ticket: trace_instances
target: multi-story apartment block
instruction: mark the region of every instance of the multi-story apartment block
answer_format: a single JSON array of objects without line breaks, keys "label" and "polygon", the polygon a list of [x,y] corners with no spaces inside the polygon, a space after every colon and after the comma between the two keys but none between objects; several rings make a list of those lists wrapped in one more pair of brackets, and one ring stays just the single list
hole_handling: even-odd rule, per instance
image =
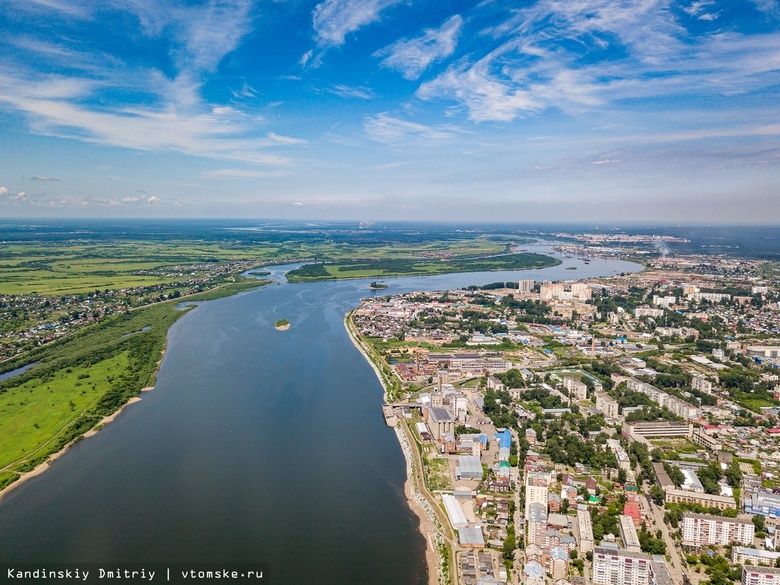
[{"label": "multi-story apartment block", "polygon": [[587,510],[577,510],[577,537],[579,549],[584,553],[593,551],[593,534],[592,523],[589,511]]},{"label": "multi-story apartment block", "polygon": [[531,505],[535,503],[543,505],[545,511],[547,510],[549,482],[549,474],[540,472],[528,472],[526,481],[525,519],[529,519]]},{"label": "multi-story apartment block", "polygon": [[606,418],[619,418],[619,403],[607,394],[603,392],[595,392],[595,403],[596,409],[603,413]]},{"label": "multi-story apartment block", "polygon": [[742,585],[777,585],[780,581],[780,568],[751,566],[744,566],[742,576]]},{"label": "multi-story apartment block", "polygon": [[777,552],[752,548],[734,546],[732,549],[732,562],[736,564],[751,564],[753,565],[766,564],[770,566],[775,566],[778,558],[780,558],[780,552]]},{"label": "multi-story apartment block", "polygon": [[719,545],[724,546],[734,542],[744,545],[752,546],[754,539],[755,527],[749,517],[735,518],[727,518],[709,515],[690,513],[683,514],[681,530],[683,544],[693,546]]},{"label": "multi-story apartment block", "polygon": [[568,391],[570,396],[578,400],[585,400],[587,397],[587,388],[586,384],[574,378],[566,376],[563,380],[564,388]]},{"label": "multi-story apartment block", "polygon": [[650,570],[651,556],[645,553],[596,547],[593,554],[593,585],[651,585],[651,577]]}]

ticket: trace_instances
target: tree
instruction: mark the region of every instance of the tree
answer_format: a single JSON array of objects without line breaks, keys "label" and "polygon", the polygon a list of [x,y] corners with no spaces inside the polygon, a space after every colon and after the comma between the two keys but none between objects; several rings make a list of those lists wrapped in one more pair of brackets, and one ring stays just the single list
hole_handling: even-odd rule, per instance
[{"label": "tree", "polygon": [[740,468],[738,460],[734,458],[724,474],[728,483],[732,488],[737,488],[740,484],[742,476],[742,472]]},{"label": "tree", "polygon": [[665,492],[659,485],[655,484],[651,488],[650,495],[654,503],[658,505],[663,505],[665,498]]}]

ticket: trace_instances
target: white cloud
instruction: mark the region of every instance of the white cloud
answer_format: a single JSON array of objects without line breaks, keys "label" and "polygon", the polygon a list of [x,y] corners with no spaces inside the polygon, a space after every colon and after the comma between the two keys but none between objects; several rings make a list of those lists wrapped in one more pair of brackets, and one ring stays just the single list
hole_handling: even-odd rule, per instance
[{"label": "white cloud", "polygon": [[8,195],[9,191],[5,186],[0,186],[0,196],[3,196]]},{"label": "white cloud", "polygon": [[34,181],[49,181],[56,182],[60,180],[58,178],[43,176],[33,176],[29,178]]},{"label": "white cloud", "polygon": [[619,159],[615,160],[611,159],[604,159],[596,161],[595,161],[590,164],[597,165],[601,165],[614,164],[623,162],[623,161]]},{"label": "white cloud", "polygon": [[206,179],[245,179],[274,178],[288,176],[289,172],[280,170],[270,171],[263,171],[244,169],[227,168],[229,169],[223,169],[208,171],[204,171],[200,176]]},{"label": "white cloud", "polygon": [[[574,115],[622,100],[698,94],[733,94],[769,87],[780,82],[780,33],[742,35],[737,32],[718,32],[692,37],[680,23],[671,8],[671,0],[540,0],[535,5],[517,11],[508,21],[483,32],[496,40],[489,53],[462,58],[433,80],[422,84],[415,94],[422,100],[445,99],[458,103],[474,122],[507,122],[556,107]],[[694,17],[707,20],[718,16],[707,11],[710,0],[689,4],[686,10]],[[601,59],[599,54],[603,49],[609,57]]]},{"label": "white cloud", "polygon": [[14,5],[17,10],[28,12],[42,11],[45,12],[57,12],[63,15],[81,19],[86,19],[91,18],[91,11],[88,3],[64,0],[4,0]]},{"label": "white cloud", "polygon": [[780,11],[780,5],[777,0],[751,0],[756,7],[763,12],[772,13],[776,16]]},{"label": "white cloud", "polygon": [[352,87],[336,84],[325,90],[328,91],[327,92],[347,99],[351,99],[355,98],[368,100],[373,98],[374,94],[370,89],[361,87]]},{"label": "white cloud", "polygon": [[303,207],[304,205],[304,203],[297,201],[295,202],[294,202],[291,204],[295,207]]},{"label": "white cloud", "polygon": [[427,29],[421,37],[409,40],[401,40],[375,53],[374,56],[383,57],[382,65],[400,71],[405,78],[411,80],[418,79],[423,72],[433,63],[441,60],[452,55],[455,50],[463,22],[461,15],[455,15],[443,23],[439,30]]},{"label": "white cloud", "polygon": [[696,0],[687,7],[683,8],[683,11],[692,16],[697,16],[703,12],[706,8],[715,4],[715,0]]},{"label": "white cloud", "polygon": [[536,99],[529,90],[493,75],[490,71],[490,57],[465,69],[451,68],[435,80],[423,84],[417,91],[417,96],[425,100],[441,97],[452,97],[466,106],[471,119],[477,122],[488,121],[497,121],[506,122],[514,120],[521,112],[529,112],[543,109],[544,104]]},{"label": "white cloud", "polygon": [[401,167],[406,166],[412,163],[412,161],[399,161],[397,162],[387,163],[375,166],[374,169],[379,170],[384,170],[397,168]]},{"label": "white cloud", "polygon": [[310,50],[305,53],[302,56],[299,61],[299,63],[301,67],[306,68],[307,65],[313,55],[313,50]]},{"label": "white cloud", "polygon": [[386,113],[381,113],[375,116],[367,117],[364,122],[364,130],[369,138],[374,141],[389,144],[403,142],[413,142],[424,145],[432,145],[450,141],[460,134],[463,134],[461,130],[454,126],[441,126],[435,127],[401,120],[390,116]]},{"label": "white cloud", "polygon": [[313,14],[313,26],[315,33],[316,41],[319,46],[339,46],[344,44],[346,35],[378,20],[380,12],[402,1],[400,0],[325,0],[315,7]]},{"label": "white cloud", "polygon": [[253,129],[238,112],[224,108],[215,114],[212,107],[202,104],[193,85],[179,79],[169,82],[155,77],[151,81],[158,84],[158,91],[161,96],[172,96],[168,102],[156,107],[152,106],[120,107],[112,109],[94,109],[82,104],[78,98],[91,96],[97,84],[90,80],[68,79],[49,77],[26,79],[4,75],[0,69],[0,103],[22,112],[28,116],[32,129],[39,134],[62,137],[147,151],[176,152],[209,158],[237,160],[259,164],[286,165],[291,163],[289,158],[265,152],[269,147],[292,142],[272,138],[260,139],[244,137]]}]

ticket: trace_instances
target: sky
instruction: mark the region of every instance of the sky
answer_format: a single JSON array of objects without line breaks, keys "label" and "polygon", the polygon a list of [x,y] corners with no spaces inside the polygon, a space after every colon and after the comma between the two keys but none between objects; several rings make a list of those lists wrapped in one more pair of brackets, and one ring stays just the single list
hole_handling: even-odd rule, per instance
[{"label": "sky", "polygon": [[450,0],[81,0],[3,0],[0,4],[0,217],[170,217],[470,221],[699,221],[780,223],[780,6],[777,0],[535,0],[469,2]]}]

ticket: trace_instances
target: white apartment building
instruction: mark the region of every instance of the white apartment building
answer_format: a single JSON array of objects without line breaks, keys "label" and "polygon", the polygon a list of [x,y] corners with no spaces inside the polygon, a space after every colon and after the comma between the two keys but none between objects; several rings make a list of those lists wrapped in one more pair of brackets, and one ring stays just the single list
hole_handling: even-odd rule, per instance
[{"label": "white apartment building", "polygon": [[592,523],[589,510],[582,510],[578,509],[577,514],[577,537],[579,549],[584,553],[593,551],[593,534]]},{"label": "white apartment building", "polygon": [[612,450],[616,457],[618,462],[619,467],[628,471],[630,470],[630,460],[628,455],[617,440],[613,439],[608,439],[606,442],[607,446]]},{"label": "white apartment building", "polygon": [[734,542],[749,546],[753,546],[755,527],[749,517],[731,518],[692,513],[683,513],[681,532],[684,544],[694,546],[719,545],[724,546]]},{"label": "white apartment building", "polygon": [[708,394],[712,394],[712,382],[708,380],[703,376],[699,374],[696,374],[692,377],[691,388]]},{"label": "white apartment building", "polygon": [[736,564],[750,564],[755,565],[762,564],[766,564],[770,566],[774,566],[778,558],[780,558],[780,552],[735,546],[732,549],[732,562]]},{"label": "white apartment building", "polygon": [[777,585],[780,581],[780,568],[751,566],[744,566],[742,576],[742,585]]},{"label": "white apartment building", "polygon": [[641,544],[632,518],[625,515],[620,515],[618,518],[620,535],[621,535],[625,549],[632,552],[641,552]]},{"label": "white apartment building", "polygon": [[676,303],[676,296],[663,296],[653,295],[653,305],[665,308],[669,308]]},{"label": "white apartment building", "polygon": [[587,388],[586,384],[572,377],[564,377],[563,381],[564,387],[569,393],[571,397],[573,397],[578,400],[585,400],[587,397]]},{"label": "white apartment building", "polygon": [[636,318],[647,317],[658,318],[664,316],[664,311],[663,309],[647,307],[638,307],[634,309],[634,315]]},{"label": "white apartment building", "polygon": [[595,403],[596,409],[602,413],[608,418],[619,418],[619,406],[617,401],[607,394],[603,392],[595,392]]},{"label": "white apartment building", "polygon": [[593,556],[593,585],[652,585],[650,564],[651,556],[645,553],[596,547]]},{"label": "white apartment building", "polygon": [[549,478],[549,474],[538,472],[528,472],[526,480],[525,520],[529,520],[531,505],[535,503],[542,504],[547,510]]}]

